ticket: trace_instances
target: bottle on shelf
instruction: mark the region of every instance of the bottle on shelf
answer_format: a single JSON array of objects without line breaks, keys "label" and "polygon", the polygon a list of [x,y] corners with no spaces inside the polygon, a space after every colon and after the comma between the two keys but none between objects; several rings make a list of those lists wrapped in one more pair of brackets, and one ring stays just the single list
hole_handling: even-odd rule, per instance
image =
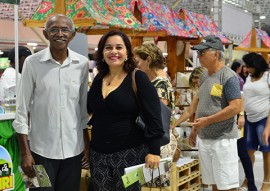
[{"label": "bottle on shelf", "polygon": [[15,92],[12,88],[9,88],[5,89],[3,98],[2,105],[4,107],[5,113],[15,113],[16,111],[16,95],[13,93]]}]

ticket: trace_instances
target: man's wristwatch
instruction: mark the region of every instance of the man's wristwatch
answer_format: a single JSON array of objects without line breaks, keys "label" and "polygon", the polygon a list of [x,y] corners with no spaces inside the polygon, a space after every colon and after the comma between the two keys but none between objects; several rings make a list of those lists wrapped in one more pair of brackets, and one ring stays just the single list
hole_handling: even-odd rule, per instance
[{"label": "man's wristwatch", "polygon": [[244,116],[244,111],[242,111],[238,114],[241,116]]}]

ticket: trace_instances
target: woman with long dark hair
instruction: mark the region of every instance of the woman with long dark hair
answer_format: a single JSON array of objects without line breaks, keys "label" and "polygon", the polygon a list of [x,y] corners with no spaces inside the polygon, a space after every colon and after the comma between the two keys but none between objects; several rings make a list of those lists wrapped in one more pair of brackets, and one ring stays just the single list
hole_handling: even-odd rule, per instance
[{"label": "woman with long dark hair", "polygon": [[249,53],[242,58],[246,65],[249,74],[247,78],[243,88],[244,98],[244,107],[247,117],[245,121],[245,127],[247,130],[247,147],[251,160],[254,165],[255,159],[254,151],[258,150],[263,153],[264,175],[263,183],[260,191],[269,191],[270,187],[270,146],[265,144],[263,140],[263,133],[270,119],[270,105],[269,101],[270,99],[269,76],[269,71],[268,65],[264,58],[260,54],[254,53]]},{"label": "woman with long dark hair", "polygon": [[[90,90],[88,94],[88,101],[87,105],[88,113],[93,115],[88,125],[92,125],[92,135],[90,145],[90,167],[92,183],[95,191],[120,191],[124,190],[135,191],[140,191],[140,186],[138,181],[125,189],[121,178],[124,174],[124,168],[140,164],[145,162],[147,168],[157,168],[160,160],[160,140],[164,133],[162,128],[160,102],[156,90],[149,80],[146,74],[141,71],[135,72],[135,78],[137,86],[137,95],[140,105],[138,105],[136,97],[132,87],[132,72],[137,67],[133,56],[131,44],[128,37],[121,31],[114,30],[105,34],[100,40],[98,44],[98,49],[96,53],[96,61],[98,73],[93,82]],[[146,128],[144,131],[134,122],[140,111],[143,113]]]},{"label": "woman with long dark hair", "polygon": [[[246,142],[247,130],[244,126],[245,120],[244,112],[240,112],[237,117],[237,124],[239,129],[245,128],[244,129],[244,135],[237,140],[237,143],[238,155],[241,161],[245,174],[245,179],[239,189],[241,191],[246,191],[248,190],[253,191],[257,191],[257,188],[255,184],[253,169],[251,160],[248,154],[248,152],[246,146]],[[231,66],[231,68],[237,75],[239,81],[241,93],[243,91],[244,81],[242,77],[240,75],[242,68],[242,64],[238,61],[234,61]],[[243,109],[243,105],[241,108]]]}]

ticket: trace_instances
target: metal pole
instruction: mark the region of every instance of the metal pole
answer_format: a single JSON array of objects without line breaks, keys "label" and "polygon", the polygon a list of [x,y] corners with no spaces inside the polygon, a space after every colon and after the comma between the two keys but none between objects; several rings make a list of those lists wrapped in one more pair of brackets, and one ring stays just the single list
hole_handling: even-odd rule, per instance
[{"label": "metal pole", "polygon": [[14,29],[15,33],[14,31],[15,47],[15,62],[16,78],[16,93],[17,91],[19,76],[19,53],[18,48],[19,50],[18,41],[18,5],[14,5]]}]

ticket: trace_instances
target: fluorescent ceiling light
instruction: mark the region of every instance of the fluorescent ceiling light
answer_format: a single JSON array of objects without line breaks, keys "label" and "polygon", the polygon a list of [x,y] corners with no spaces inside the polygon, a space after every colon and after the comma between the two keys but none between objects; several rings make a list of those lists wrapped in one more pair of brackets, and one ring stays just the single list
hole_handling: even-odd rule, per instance
[{"label": "fluorescent ceiling light", "polygon": [[259,20],[254,20],[254,22],[259,22]]},{"label": "fluorescent ceiling light", "polygon": [[0,51],[0,55],[4,54],[4,52]]},{"label": "fluorescent ceiling light", "polygon": [[266,19],[266,16],[262,15],[261,17],[260,15],[260,19]]},{"label": "fluorescent ceiling light", "polygon": [[37,46],[39,44],[35,43],[32,43],[30,42],[26,44],[29,46]]},{"label": "fluorescent ceiling light", "polygon": [[249,10],[245,10],[243,11],[247,13],[248,11]]}]

